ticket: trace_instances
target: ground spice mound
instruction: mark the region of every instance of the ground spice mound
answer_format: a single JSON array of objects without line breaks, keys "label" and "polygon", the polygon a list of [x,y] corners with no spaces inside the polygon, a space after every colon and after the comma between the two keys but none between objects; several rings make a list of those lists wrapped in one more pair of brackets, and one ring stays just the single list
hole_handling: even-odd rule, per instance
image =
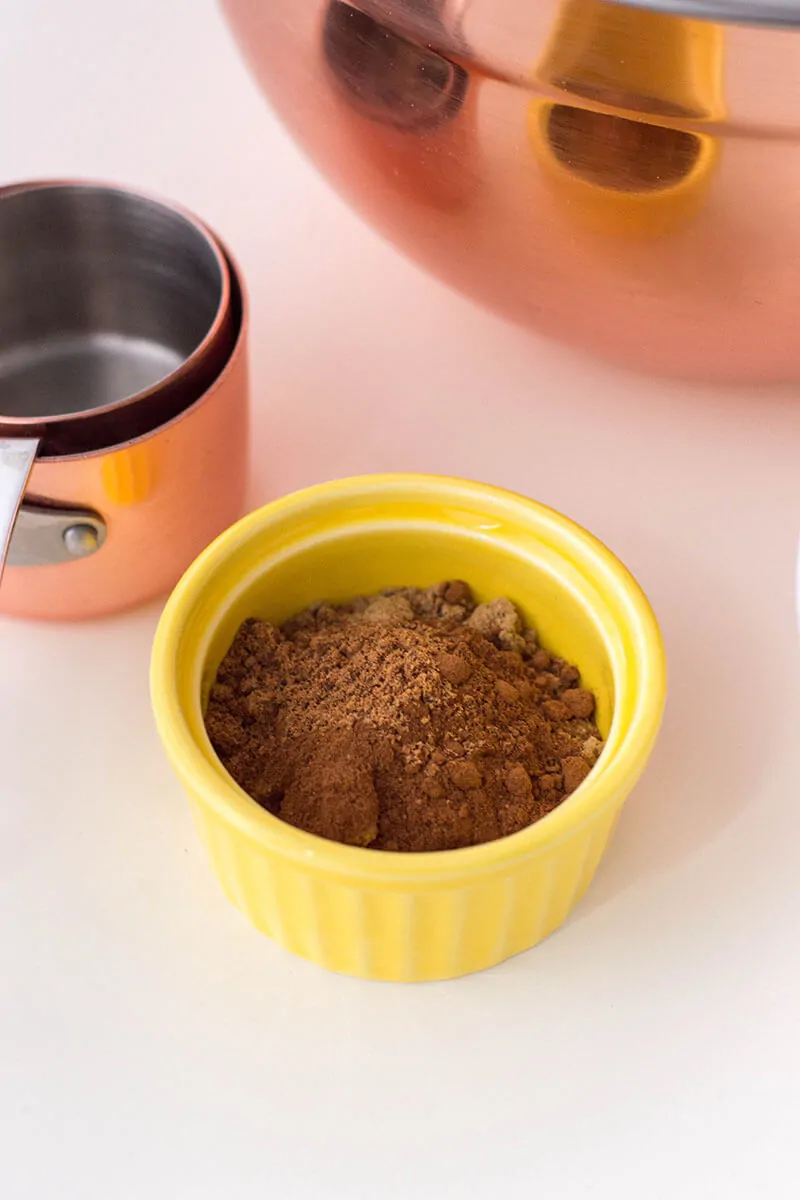
[{"label": "ground spice mound", "polygon": [[595,697],[580,687],[579,670],[541,647],[507,598],[476,606],[468,585],[457,580],[426,589],[395,589],[339,607],[318,604],[278,629],[264,620],[249,620],[240,628],[211,689],[206,719],[209,736],[224,766],[242,788],[267,810],[299,828],[339,842],[389,851],[435,851],[476,845],[519,831],[556,807],[587,775],[603,747],[593,718]]}]

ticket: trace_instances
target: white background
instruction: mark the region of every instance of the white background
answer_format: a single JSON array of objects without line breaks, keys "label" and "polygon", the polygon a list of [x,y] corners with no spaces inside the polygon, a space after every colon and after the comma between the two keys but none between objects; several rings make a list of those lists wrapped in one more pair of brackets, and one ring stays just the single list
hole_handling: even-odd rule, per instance
[{"label": "white background", "polygon": [[800,854],[798,653],[792,591],[800,493],[799,389],[719,391],[628,377],[504,325],[423,276],[360,224],[300,157],[251,84],[211,0],[4,0],[0,20],[0,179],[85,175],[142,185],[190,204],[228,238],[248,275],[254,306],[255,503],[320,479],[393,468],[466,474],[522,490],[569,513],[606,540],[638,574],[661,618],[671,664],[671,695],[662,740],[589,895],[568,925],[538,949],[486,974],[443,985],[385,987],[333,976],[289,957],[247,927],[222,898],[202,858],[183,798],[159,751],[147,700],[148,652],[159,606],[109,622],[66,628],[0,620],[0,1196],[210,1200],[322,1198],[610,1197],[634,1200],[796,1196],[800,1063]]}]

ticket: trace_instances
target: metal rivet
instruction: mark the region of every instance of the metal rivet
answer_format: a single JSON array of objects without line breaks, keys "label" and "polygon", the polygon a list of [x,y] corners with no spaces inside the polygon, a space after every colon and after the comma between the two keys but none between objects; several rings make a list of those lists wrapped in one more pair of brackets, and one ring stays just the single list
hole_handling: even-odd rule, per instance
[{"label": "metal rivet", "polygon": [[67,527],[64,531],[63,540],[66,548],[71,557],[80,558],[93,554],[97,549],[99,542],[98,532],[93,526],[86,524],[78,524]]}]

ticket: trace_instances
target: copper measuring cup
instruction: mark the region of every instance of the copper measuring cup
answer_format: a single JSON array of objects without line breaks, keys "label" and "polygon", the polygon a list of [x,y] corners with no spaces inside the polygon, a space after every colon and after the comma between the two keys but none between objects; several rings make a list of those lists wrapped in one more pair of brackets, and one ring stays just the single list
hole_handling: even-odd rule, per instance
[{"label": "copper measuring cup", "polygon": [[33,616],[81,616],[113,611],[167,590],[195,554],[239,512],[246,469],[245,297],[236,269],[217,239],[195,218],[160,201],[116,187],[77,183],[45,183],[6,188],[0,196],[0,551],[8,566],[0,591],[0,609]]}]

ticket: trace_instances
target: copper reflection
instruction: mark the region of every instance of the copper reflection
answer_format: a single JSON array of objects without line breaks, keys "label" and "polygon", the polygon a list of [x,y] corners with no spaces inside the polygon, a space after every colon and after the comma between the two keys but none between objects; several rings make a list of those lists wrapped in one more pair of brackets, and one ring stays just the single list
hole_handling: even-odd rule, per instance
[{"label": "copper reflection", "polygon": [[[253,73],[294,136],[347,199],[402,250],[460,290],[528,327],[644,371],[724,379],[783,379],[800,377],[800,346],[793,325],[800,294],[800,234],[795,201],[800,180],[800,112],[796,102],[800,41],[797,31],[698,21],[590,0],[578,5],[555,0],[473,0],[459,9],[458,30],[453,28],[450,6],[413,0],[360,0],[353,6],[396,35],[457,65],[468,75],[464,102],[454,117],[428,134],[391,128],[346,104],[322,47],[331,0],[224,0],[225,10]],[[600,187],[585,177],[590,166],[574,137],[565,154],[563,119],[549,120],[548,104],[678,132],[682,136],[666,147],[660,135],[621,127],[636,147],[630,165]],[[656,175],[666,166],[667,187],[646,189],[619,185]],[[453,134],[463,121],[471,131],[463,149]],[[608,139],[618,138],[620,126],[599,121]],[[586,123],[595,117],[577,117],[577,132],[588,143]],[[642,167],[650,145],[654,161]]]}]

